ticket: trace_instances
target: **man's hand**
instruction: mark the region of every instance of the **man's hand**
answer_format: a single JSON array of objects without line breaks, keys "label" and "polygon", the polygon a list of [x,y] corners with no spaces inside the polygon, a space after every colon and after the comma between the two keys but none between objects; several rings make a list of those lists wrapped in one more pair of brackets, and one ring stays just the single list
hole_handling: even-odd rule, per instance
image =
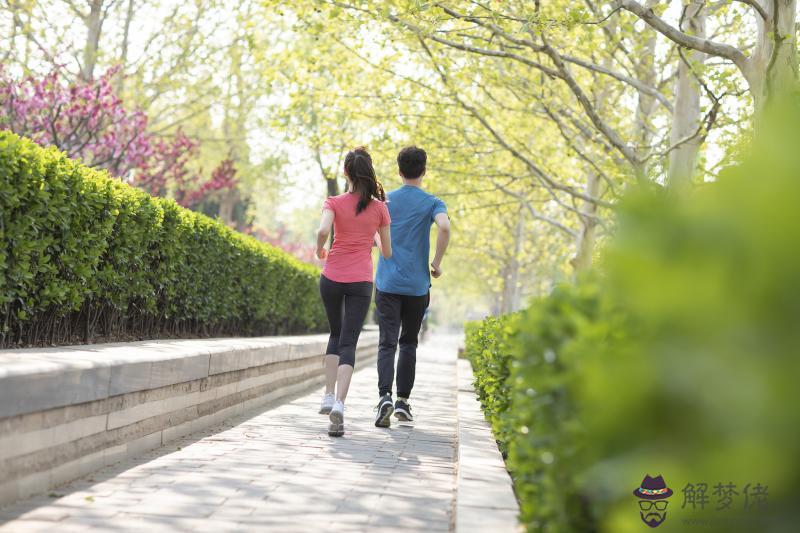
[{"label": "man's hand", "polygon": [[434,263],[431,263],[431,275],[435,278],[439,278],[442,274],[442,270],[440,266]]},{"label": "man's hand", "polygon": [[316,255],[318,259],[323,260],[327,258],[328,254],[328,250],[324,248],[318,248],[316,251]]}]

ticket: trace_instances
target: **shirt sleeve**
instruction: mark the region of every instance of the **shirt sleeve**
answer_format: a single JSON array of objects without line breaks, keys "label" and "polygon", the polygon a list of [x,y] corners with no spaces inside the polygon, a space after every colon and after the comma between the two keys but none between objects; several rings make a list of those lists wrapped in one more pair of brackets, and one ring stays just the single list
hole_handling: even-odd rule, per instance
[{"label": "shirt sleeve", "polygon": [[446,205],[442,200],[435,196],[434,200],[434,204],[431,216],[431,220],[435,219],[436,215],[443,213],[447,214],[447,209]]},{"label": "shirt sleeve", "polygon": [[380,227],[387,226],[391,224],[391,219],[386,202],[380,202]]},{"label": "shirt sleeve", "polygon": [[322,208],[323,210],[327,209],[333,211],[335,214],[335,202],[334,202],[332,197],[328,197],[324,202]]}]

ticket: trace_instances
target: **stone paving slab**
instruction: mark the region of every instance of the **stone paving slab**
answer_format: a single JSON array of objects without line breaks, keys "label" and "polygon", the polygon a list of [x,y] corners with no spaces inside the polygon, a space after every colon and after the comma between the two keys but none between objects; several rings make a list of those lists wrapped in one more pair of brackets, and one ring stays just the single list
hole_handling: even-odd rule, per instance
[{"label": "stone paving slab", "polygon": [[0,532],[53,531],[278,531],[283,532],[332,531],[453,531],[457,473],[458,410],[454,338],[419,347],[417,381],[412,401],[416,422],[411,424],[394,423],[391,429],[378,429],[373,426],[373,408],[377,400],[377,378],[374,363],[356,372],[345,411],[345,438],[327,436],[327,417],[317,414],[321,389],[269,410],[230,421],[211,430],[189,436],[136,458],[104,469],[53,491],[49,497],[32,498],[0,511]]}]

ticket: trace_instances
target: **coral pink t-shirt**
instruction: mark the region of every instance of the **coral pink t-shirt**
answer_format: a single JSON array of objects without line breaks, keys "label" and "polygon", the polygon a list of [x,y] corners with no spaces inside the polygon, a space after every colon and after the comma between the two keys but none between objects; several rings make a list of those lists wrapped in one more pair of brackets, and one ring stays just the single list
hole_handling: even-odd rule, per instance
[{"label": "coral pink t-shirt", "polygon": [[334,212],[334,241],[323,269],[322,274],[330,280],[343,283],[373,281],[373,266],[371,252],[375,234],[379,227],[388,226],[391,221],[385,202],[373,199],[362,212],[356,215],[356,208],[360,195],[352,193],[346,193],[341,195],[328,198],[323,205],[323,209],[328,209]]}]

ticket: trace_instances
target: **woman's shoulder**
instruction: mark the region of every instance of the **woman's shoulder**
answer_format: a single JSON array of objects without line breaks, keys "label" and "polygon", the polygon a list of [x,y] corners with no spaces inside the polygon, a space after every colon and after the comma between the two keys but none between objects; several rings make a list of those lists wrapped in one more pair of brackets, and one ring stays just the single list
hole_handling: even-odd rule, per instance
[{"label": "woman's shoulder", "polygon": [[352,196],[350,193],[346,192],[341,194],[333,196],[328,197],[329,200],[340,201],[346,200],[347,199]]},{"label": "woman's shoulder", "polygon": [[328,206],[338,205],[347,200],[350,195],[349,193],[344,193],[339,195],[334,196],[330,196],[326,198],[323,204],[323,207]]},{"label": "woman's shoulder", "polygon": [[387,209],[387,205],[388,199],[387,201],[383,201],[375,198],[373,198],[370,202],[369,208],[379,211],[383,211]]}]

